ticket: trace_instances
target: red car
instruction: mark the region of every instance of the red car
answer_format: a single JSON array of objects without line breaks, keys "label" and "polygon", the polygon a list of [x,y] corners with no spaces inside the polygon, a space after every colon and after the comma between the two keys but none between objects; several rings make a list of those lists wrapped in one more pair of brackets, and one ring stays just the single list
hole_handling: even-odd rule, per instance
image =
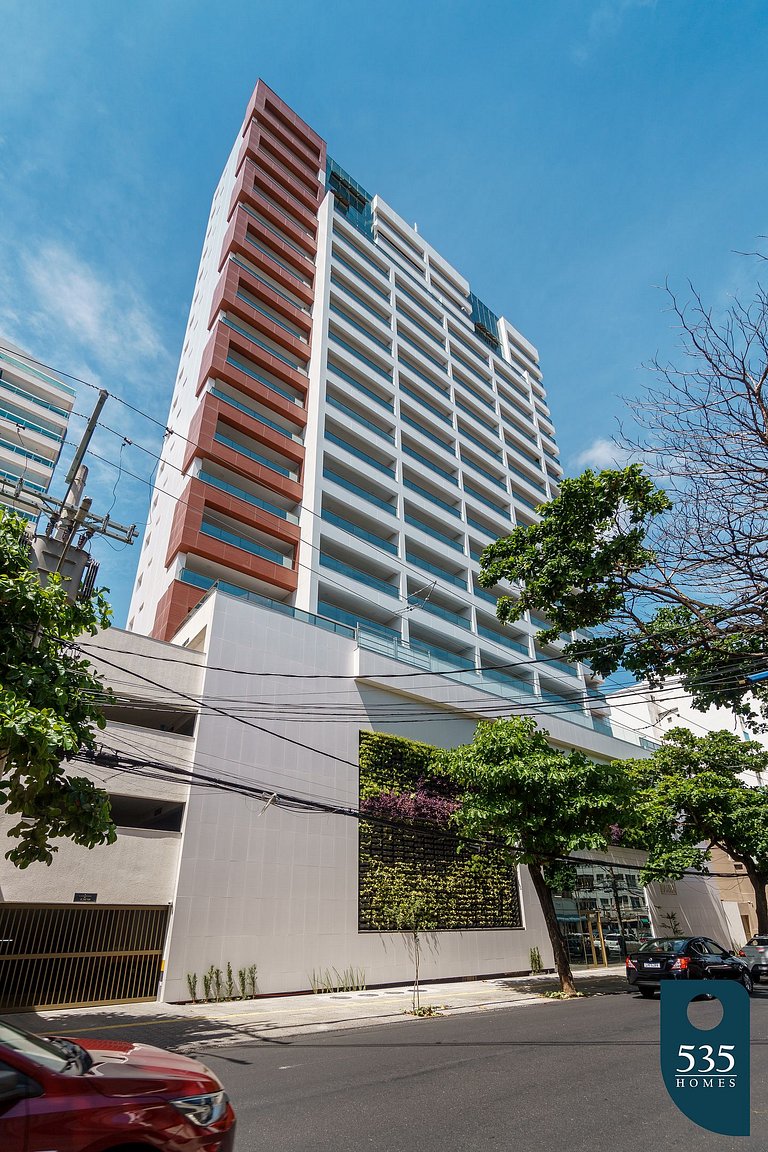
[{"label": "red car", "polygon": [[83,1041],[58,1037],[42,1038],[0,1021],[0,1149],[4,1152],[140,1152],[233,1152],[236,1118],[220,1082],[205,1066],[194,1060],[146,1045],[104,1040]]}]

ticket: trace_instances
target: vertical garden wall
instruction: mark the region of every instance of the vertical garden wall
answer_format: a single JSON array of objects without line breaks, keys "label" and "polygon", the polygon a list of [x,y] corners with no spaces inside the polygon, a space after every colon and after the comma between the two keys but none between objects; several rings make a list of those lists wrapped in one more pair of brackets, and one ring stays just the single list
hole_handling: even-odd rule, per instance
[{"label": "vertical garden wall", "polygon": [[392,893],[427,894],[438,909],[436,930],[512,929],[522,927],[517,871],[501,849],[461,842],[451,830],[450,817],[456,806],[448,786],[433,769],[438,748],[382,733],[360,732],[360,809],[371,817],[359,821],[359,931],[395,931],[398,926],[392,915]]}]

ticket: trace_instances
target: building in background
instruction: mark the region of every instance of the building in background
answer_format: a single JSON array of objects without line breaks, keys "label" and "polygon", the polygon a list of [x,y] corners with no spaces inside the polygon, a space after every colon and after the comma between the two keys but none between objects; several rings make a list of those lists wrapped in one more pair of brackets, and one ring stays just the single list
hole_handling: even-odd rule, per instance
[{"label": "building in background", "polygon": [[[196,709],[189,698],[200,693],[203,681],[203,657],[151,639],[112,629],[80,641],[96,672],[113,693],[104,707],[108,726],[98,734],[97,760],[83,759],[70,766],[71,775],[87,777],[108,793],[118,834],[115,843],[87,849],[65,839],[57,841],[53,862],[17,869],[4,854],[18,842],[7,834],[19,818],[0,810],[0,1011],[28,1007],[154,999],[160,990],[162,963],[174,901],[182,846],[181,830],[190,788],[183,774],[194,765]],[[164,773],[131,767],[124,758],[158,761],[175,768]],[[154,666],[162,669],[163,691],[146,684]]]},{"label": "building in background", "polygon": [[373,196],[329,158],[321,137],[259,81],[215,193],[168,421],[173,433],[165,440],[129,614],[128,629],[169,639],[213,582],[283,615],[303,612],[375,635],[382,646],[414,663],[480,670],[510,698],[548,702],[587,726],[607,729],[598,687],[586,667],[563,662],[559,642],[540,651],[533,638],[543,622],[529,617],[506,629],[496,619],[494,594],[477,586],[480,553],[490,541],[536,519],[536,505],[555,494],[561,471],[536,350],[508,321],[490,311],[459,272],[378,196]]},{"label": "building in background", "polygon": [[66,436],[68,421],[74,405],[75,391],[50,373],[41,369],[20,349],[2,341],[0,348],[0,507],[11,508],[32,521],[37,516],[29,503],[47,492]]}]

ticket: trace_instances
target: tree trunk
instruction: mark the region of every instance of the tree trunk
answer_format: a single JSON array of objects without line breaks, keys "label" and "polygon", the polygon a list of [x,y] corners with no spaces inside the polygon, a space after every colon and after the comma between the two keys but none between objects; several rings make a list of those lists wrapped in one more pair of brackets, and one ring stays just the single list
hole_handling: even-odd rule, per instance
[{"label": "tree trunk", "polygon": [[528,868],[534,888],[538,897],[553,951],[556,969],[559,977],[561,991],[569,997],[577,994],[572,975],[569,958],[557,919],[552,893],[544,878],[541,866],[537,864],[528,864]]},{"label": "tree trunk", "polygon": [[768,934],[768,900],[766,896],[766,877],[754,867],[752,863],[746,858],[740,858],[744,862],[746,870],[754,891],[754,904],[757,920],[757,933],[762,934]]}]

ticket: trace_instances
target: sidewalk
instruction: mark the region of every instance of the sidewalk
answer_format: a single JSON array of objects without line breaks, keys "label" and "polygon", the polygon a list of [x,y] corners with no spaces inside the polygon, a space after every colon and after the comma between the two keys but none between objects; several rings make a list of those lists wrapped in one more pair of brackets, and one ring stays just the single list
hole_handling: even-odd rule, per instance
[{"label": "sidewalk", "polygon": [[[256,1040],[276,1042],[293,1035],[371,1026],[407,1019],[412,999],[411,985],[361,991],[267,997],[253,1000],[198,1004],[145,1003],[21,1013],[8,1017],[11,1022],[35,1032],[62,1033],[74,1036],[102,1035],[117,1039],[140,1040],[190,1053],[209,1046],[230,1046]],[[495,1010],[526,1004],[546,1005],[553,1002],[542,994],[560,988],[556,975],[544,975],[426,984],[420,987],[421,1004],[445,1015]],[[607,968],[582,970],[575,973],[576,986],[583,995],[609,995],[627,992],[624,965],[613,965]]]}]

